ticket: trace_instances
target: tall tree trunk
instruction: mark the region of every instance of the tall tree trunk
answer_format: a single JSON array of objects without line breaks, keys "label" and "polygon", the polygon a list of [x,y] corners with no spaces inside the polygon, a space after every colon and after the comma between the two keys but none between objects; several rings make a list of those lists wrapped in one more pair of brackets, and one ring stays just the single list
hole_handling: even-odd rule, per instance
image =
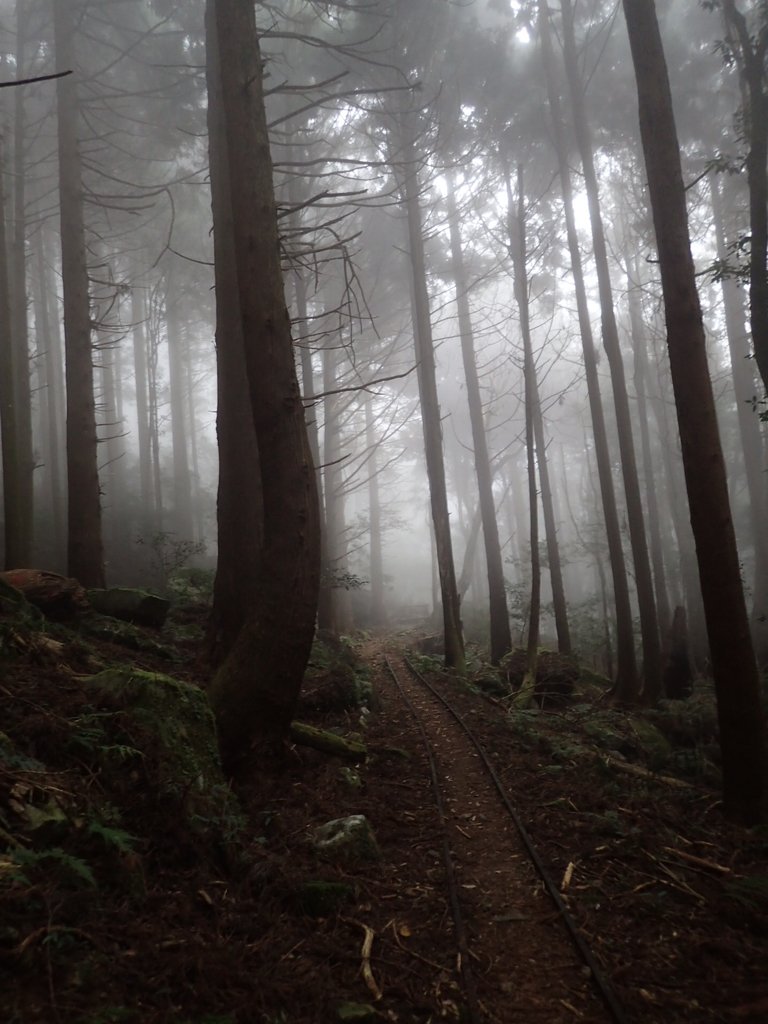
[{"label": "tall tree trunk", "polygon": [[768,759],[766,755],[765,718],[761,705],[759,681],[740,576],[739,560],[731,516],[725,470],[708,367],[704,329],[690,245],[684,184],[666,64],[653,0],[623,0],[638,91],[640,124],[659,259],[666,316],[669,353],[691,518],[696,545],[717,698],[723,769],[723,794],[726,814],[748,826],[768,819]]},{"label": "tall tree trunk", "polygon": [[64,453],[62,442],[64,423],[64,403],[63,374],[59,320],[56,309],[52,310],[55,299],[46,262],[46,230],[41,226],[37,238],[33,294],[38,363],[41,367],[44,384],[44,396],[40,401],[45,407],[46,434],[42,440],[45,454],[46,506],[50,516],[47,527],[49,558],[48,566],[55,571],[65,571],[64,508],[63,473]]},{"label": "tall tree trunk", "polygon": [[599,481],[607,538],[616,612],[616,698],[623,703],[633,703],[637,698],[639,690],[633,631],[633,621],[625,561],[613,482],[611,461],[599,384],[596,355],[587,300],[581,254],[574,213],[572,183],[559,96],[556,83],[548,14],[544,0],[539,0],[538,19],[553,131],[563,198],[567,237],[572,269]]},{"label": "tall tree trunk", "polygon": [[229,762],[239,757],[256,734],[272,740],[284,735],[293,716],[314,635],[320,568],[319,512],[315,479],[296,371],[290,325],[284,297],[271,159],[264,104],[261,57],[253,5],[247,0],[209,0],[207,7],[208,72],[211,89],[209,116],[218,126],[224,149],[220,158],[227,161],[236,275],[251,410],[258,447],[263,504],[263,543],[254,602],[230,652],[213,680],[211,695],[224,756]]},{"label": "tall tree trunk", "polygon": [[187,437],[188,427],[186,420],[185,381],[182,328],[179,312],[180,296],[177,289],[177,276],[170,267],[166,273],[165,308],[169,366],[170,402],[173,463],[173,520],[174,530],[179,540],[188,541],[194,536],[191,507],[192,495]]},{"label": "tall tree trunk", "polygon": [[214,230],[214,261],[216,312],[217,408],[216,422],[219,462],[217,505],[218,554],[212,608],[207,633],[208,656],[213,666],[218,667],[228,655],[252,608],[256,605],[263,539],[263,505],[258,447],[250,400],[235,256],[233,210],[230,194],[230,176],[223,122],[215,113],[221,106],[221,89],[215,51],[209,40],[208,96],[209,100],[209,158]]},{"label": "tall tree trunk", "polygon": [[523,701],[532,698],[536,680],[541,603],[541,575],[538,520],[539,516],[537,491],[534,422],[534,407],[538,400],[538,392],[530,326],[525,200],[522,164],[517,167],[517,209],[515,214],[509,169],[505,162],[509,243],[514,271],[514,293],[519,315],[524,357],[525,437],[529,507],[529,526],[531,573],[531,584],[525,673],[520,696]]},{"label": "tall tree trunk", "polygon": [[373,405],[370,394],[366,391],[364,397],[366,428],[366,444],[368,452],[369,552],[370,600],[370,621],[373,626],[383,625],[386,620],[386,613],[384,597],[383,544],[378,471],[378,448],[375,434]]},{"label": "tall tree trunk", "polygon": [[[523,188],[523,170],[520,164],[517,176],[518,199],[516,220],[513,215],[511,180],[506,168],[506,180],[510,244],[513,254],[517,251],[515,279],[519,277],[525,284],[525,329],[523,334],[526,351],[526,396],[531,395],[531,418],[540,485],[553,603],[559,653],[571,654],[571,643],[557,531],[552,488],[550,478],[543,418],[535,361],[533,357],[528,307],[527,258],[525,211],[525,198]],[[519,308],[523,298],[517,298]]]},{"label": "tall tree trunk", "polygon": [[407,214],[412,282],[411,292],[419,390],[425,450],[442,606],[446,666],[462,671],[465,665],[464,645],[453,555],[443,452],[441,417],[437,389],[435,360],[427,284],[422,221],[419,197],[418,164],[409,112],[402,112],[400,120],[400,139],[404,166],[403,189]]},{"label": "tall tree trunk", "polygon": [[483,528],[489,596],[490,626],[490,660],[495,666],[511,648],[511,635],[491,471],[474,346],[474,339],[468,297],[468,281],[464,262],[458,216],[454,194],[455,178],[450,176],[447,196],[452,260],[452,273],[454,278],[459,329],[472,433],[481,520]]},{"label": "tall tree trunk", "polygon": [[351,631],[351,608],[348,591],[342,580],[347,571],[347,552],[343,478],[340,415],[340,396],[332,393],[338,388],[337,373],[340,361],[340,351],[336,334],[322,350],[323,384],[323,490],[325,501],[325,518],[324,568],[326,595],[325,621],[321,620],[321,626],[337,636]]},{"label": "tall tree trunk", "polygon": [[[647,394],[648,376],[648,361],[645,333],[640,302],[640,284],[637,261],[633,261],[627,252],[625,258],[628,287],[628,304],[634,359],[634,372],[633,376],[637,405],[637,417],[639,424],[650,542],[650,549],[658,617],[664,633],[671,627],[672,620],[667,591],[660,526],[656,479],[651,450]],[[655,696],[643,694],[652,701]]]},{"label": "tall tree trunk", "polygon": [[738,60],[748,96],[748,109],[742,111],[748,142],[747,167],[750,219],[750,265],[749,286],[751,331],[756,363],[765,388],[768,393],[768,89],[766,82],[765,62],[768,51],[768,19],[763,5],[756,5],[760,23],[756,31],[751,30],[744,15],[737,8],[734,0],[722,0],[726,23],[735,33],[739,51]]},{"label": "tall tree trunk", "polygon": [[[18,486],[16,500],[19,504],[18,515],[19,534],[18,539],[17,564],[29,565],[32,559],[33,543],[34,503],[33,480],[35,465],[33,443],[29,348],[26,244],[27,238],[25,149],[26,145],[25,99],[26,86],[14,88],[13,169],[13,228],[11,249],[10,298],[12,325],[13,364],[15,401]],[[26,60],[26,40],[28,28],[28,13],[26,0],[16,0],[17,30],[16,75],[23,79]]]},{"label": "tall tree trunk", "polygon": [[[98,469],[97,438],[93,377],[89,287],[83,214],[83,194],[79,141],[79,102],[77,92],[77,74],[57,79],[59,175],[65,346],[67,419],[66,432],[68,498],[68,573],[86,586],[104,587],[101,511]],[[74,35],[76,3],[72,0],[54,0],[55,47],[58,66],[67,69],[75,68]]]},{"label": "tall tree trunk", "polygon": [[147,315],[145,295],[142,287],[138,285],[131,290],[131,322],[133,346],[133,361],[136,402],[137,443],[138,449],[141,517],[140,522],[140,534],[147,539],[152,530],[153,506],[152,458],[151,454],[147,354],[147,334],[146,327]]},{"label": "tall tree trunk", "polygon": [[622,470],[640,619],[643,660],[644,698],[652,703],[661,692],[661,647],[651,568],[646,537],[642,504],[634,447],[631,417],[622,356],[615,315],[610,275],[591,135],[584,102],[583,87],[578,70],[571,0],[561,0],[563,28],[563,53],[570,92],[576,140],[581,159],[588,202],[595,266],[598,282],[603,342],[610,369]]},{"label": "tall tree trunk", "polygon": [[152,526],[156,535],[162,534],[165,518],[163,504],[163,492],[160,453],[159,423],[158,364],[160,344],[160,336],[158,318],[156,314],[157,300],[157,289],[153,289],[151,304],[153,312],[150,317],[148,336],[148,359],[147,364],[150,446],[152,465],[153,493]]},{"label": "tall tree trunk", "polygon": [[[18,430],[16,405],[14,364],[16,355],[12,341],[12,323],[7,262],[4,258],[0,258],[0,424],[2,431],[2,450],[4,525],[4,564],[6,569],[24,567],[26,525],[22,521],[24,514],[21,479],[22,471],[18,456],[19,448],[17,441]],[[3,174],[0,173],[0,257],[7,252],[4,186]],[[2,171],[2,162],[0,158],[0,172]]]},{"label": "tall tree trunk", "polygon": [[[752,624],[753,639],[759,665],[768,665],[768,538],[766,527],[768,520],[768,473],[766,469],[760,423],[753,407],[756,385],[744,322],[740,289],[732,278],[724,276],[721,285],[739,431],[749,498],[750,518],[754,556]],[[722,261],[726,260],[728,253],[723,222],[722,201],[717,179],[713,172],[709,179],[718,257]]]}]

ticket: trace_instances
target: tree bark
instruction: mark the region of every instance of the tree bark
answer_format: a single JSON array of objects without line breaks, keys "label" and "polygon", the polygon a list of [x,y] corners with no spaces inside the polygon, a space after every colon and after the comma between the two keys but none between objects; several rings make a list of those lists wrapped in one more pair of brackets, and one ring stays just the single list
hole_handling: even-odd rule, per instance
[{"label": "tree bark", "polygon": [[449,176],[447,200],[451,244],[452,270],[455,286],[459,329],[472,433],[481,520],[483,528],[489,596],[490,626],[490,660],[495,666],[511,648],[511,635],[491,471],[474,347],[474,341],[468,297],[468,284],[462,249],[460,230],[454,192],[455,182],[453,176]]},{"label": "tree bark", "polygon": [[253,5],[247,0],[209,0],[207,7],[208,74],[211,86],[209,117],[218,124],[228,171],[235,271],[251,409],[258,447],[263,506],[263,542],[254,602],[229,654],[212,681],[211,696],[224,756],[229,764],[238,759],[256,735],[271,741],[285,735],[293,715],[313,641],[319,582],[319,512],[316,486],[284,295],[270,151],[264,104],[261,57]]},{"label": "tree bark", "polygon": [[691,518],[697,554],[717,698],[723,768],[723,799],[727,815],[750,826],[768,818],[768,762],[766,758],[764,713],[761,706],[759,681],[740,575],[739,561],[730,510],[726,476],[707,361],[704,329],[689,238],[685,190],[665,58],[653,0],[623,0],[637,84],[641,133],[658,249],[668,335],[668,345]]},{"label": "tree bark", "polygon": [[210,175],[214,225],[214,264],[216,309],[217,412],[216,417],[219,463],[217,502],[218,552],[212,607],[207,633],[208,658],[214,667],[220,666],[230,652],[251,608],[256,604],[263,538],[263,506],[258,447],[250,401],[235,257],[233,212],[230,194],[230,173],[222,121],[217,113],[221,106],[221,88],[216,47],[208,40],[208,73]]},{"label": "tree bark", "polygon": [[559,95],[556,85],[548,16],[544,0],[539,0],[538,18],[549,105],[554,129],[553,136],[556,151],[563,198],[567,237],[572,269],[590,410],[603,513],[605,523],[616,613],[616,678],[615,695],[620,702],[630,704],[636,701],[639,689],[634,643],[632,614],[624,553],[615,496],[610,455],[600,390],[596,355],[586,294],[582,261],[573,207],[573,191]]},{"label": "tree bark", "polygon": [[[89,286],[86,256],[81,163],[79,145],[79,105],[76,74],[57,79],[58,137],[62,269],[64,315],[67,423],[66,434],[68,500],[68,575],[78,579],[84,586],[102,588],[105,584],[103,560],[101,513],[93,374]],[[60,68],[75,68],[74,36],[75,0],[56,0],[53,6],[56,56]]]},{"label": "tree bark", "polygon": [[561,0],[563,27],[563,54],[570,91],[576,141],[581,158],[588,203],[601,313],[602,337],[610,371],[627,510],[627,514],[641,627],[643,662],[644,693],[649,697],[661,691],[661,644],[634,446],[631,417],[622,356],[615,315],[610,275],[591,135],[585,107],[582,84],[578,72],[571,0]]}]

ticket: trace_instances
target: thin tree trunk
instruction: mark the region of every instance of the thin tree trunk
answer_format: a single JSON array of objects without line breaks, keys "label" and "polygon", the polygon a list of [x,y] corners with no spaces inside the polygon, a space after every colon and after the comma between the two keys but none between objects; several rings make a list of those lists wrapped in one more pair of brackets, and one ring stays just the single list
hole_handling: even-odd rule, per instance
[{"label": "thin tree trunk", "polygon": [[418,378],[426,459],[442,605],[446,666],[463,672],[465,659],[458,593],[454,565],[443,453],[441,417],[437,390],[435,361],[426,273],[423,233],[419,196],[418,166],[409,113],[402,112],[400,122],[400,138],[405,168],[403,186],[408,224],[412,285],[413,316]]},{"label": "thin tree trunk", "polygon": [[324,417],[323,432],[323,491],[325,499],[325,526],[324,565],[327,606],[325,610],[328,620],[321,625],[335,635],[349,633],[351,626],[351,608],[348,591],[344,585],[343,578],[347,571],[346,532],[344,505],[344,487],[340,425],[340,395],[331,393],[338,388],[337,372],[340,362],[340,352],[335,338],[322,350],[323,384],[324,395],[323,402]]},{"label": "thin tree trunk", "polygon": [[468,284],[462,249],[460,230],[454,192],[456,178],[449,176],[447,198],[452,260],[452,270],[455,286],[459,329],[472,433],[480,512],[483,528],[489,596],[490,626],[490,660],[495,666],[511,648],[511,635],[491,471],[474,347],[474,339],[468,297]]},{"label": "thin tree trunk", "polygon": [[[527,269],[523,265],[519,271],[526,283],[526,315],[527,347],[530,351],[530,364],[526,364],[527,382],[532,400],[531,413],[540,485],[553,603],[559,653],[571,654],[571,643],[554,508],[553,494],[550,479],[543,417],[535,361],[533,357],[530,333],[527,292]],[[527,259],[525,239],[525,209],[522,166],[518,166],[517,182],[519,190],[517,224],[512,223],[512,191],[508,170],[506,176],[508,211],[510,230],[510,243],[514,253],[516,238],[521,251],[520,259]]]},{"label": "thin tree trunk", "polygon": [[142,536],[147,537],[151,529],[153,502],[152,465],[150,441],[150,429],[147,354],[147,334],[146,327],[147,313],[144,292],[141,286],[135,286],[131,293],[131,317],[133,348],[133,362],[135,386],[141,517],[140,524],[140,532]]},{"label": "thin tree trunk", "polygon": [[[79,140],[79,102],[77,92],[77,74],[57,79],[60,208],[66,366],[68,518],[68,573],[86,586],[104,587],[101,513],[93,374],[89,288],[83,215],[83,195]],[[56,56],[59,67],[69,69],[75,68],[73,0],[54,0],[54,19]]]},{"label": "thin tree trunk", "polygon": [[[18,521],[20,532],[18,539],[17,564],[27,565],[31,564],[33,546],[34,502],[33,480],[35,465],[33,443],[29,348],[26,248],[27,223],[26,208],[26,180],[25,151],[26,147],[25,110],[26,86],[14,88],[13,171],[13,231],[11,248],[10,299],[12,322],[13,365],[15,401],[18,490],[15,500],[19,502]],[[23,78],[26,59],[26,44],[28,13],[26,0],[16,0],[17,32],[16,75]]]},{"label": "thin tree trunk", "polygon": [[[768,530],[768,480],[759,420],[753,408],[756,388],[744,322],[740,289],[734,280],[726,276],[721,282],[727,337],[729,348],[738,424],[748,492],[752,533],[751,541],[754,548],[753,603],[751,619],[753,638],[759,665],[768,664]],[[716,176],[712,173],[709,180],[718,257],[722,262],[727,259],[727,248],[723,221],[722,202]]]},{"label": "thin tree trunk", "polygon": [[640,619],[643,657],[644,698],[653,702],[661,692],[661,644],[639,482],[634,447],[631,418],[624,368],[614,310],[612,289],[591,136],[585,107],[582,83],[578,72],[571,0],[561,0],[563,28],[563,50],[566,73],[570,89],[575,135],[581,159],[588,202],[601,312],[602,336],[611,376],[622,470]]},{"label": "thin tree trunk", "polygon": [[52,320],[50,313],[51,294],[45,256],[45,230],[41,227],[38,233],[33,280],[33,294],[38,364],[43,385],[41,408],[44,413],[45,431],[41,438],[44,452],[45,496],[44,506],[50,517],[46,522],[48,565],[55,571],[64,571],[66,566],[64,536],[64,499],[62,482],[63,450],[61,443],[64,425],[63,373],[61,359],[61,346],[57,316]]},{"label": "thin tree trunk", "polygon": [[662,279],[670,360],[691,518],[696,545],[717,698],[723,769],[723,798],[727,815],[749,826],[768,819],[768,760],[766,756],[765,718],[761,704],[759,680],[740,575],[739,559],[730,511],[726,475],[707,360],[705,335],[690,246],[684,184],[666,64],[653,0],[623,0],[638,90],[640,125]]},{"label": "thin tree trunk", "polygon": [[620,702],[630,704],[636,701],[639,690],[633,631],[633,622],[626,568],[613,482],[611,462],[600,390],[595,349],[587,300],[582,261],[574,213],[572,184],[559,95],[556,86],[548,16],[544,0],[539,0],[539,26],[548,97],[554,131],[553,135],[556,151],[564,205],[564,212],[582,346],[601,498],[607,538],[616,612],[616,697]]},{"label": "thin tree trunk", "polygon": [[756,363],[765,388],[768,393],[768,91],[766,87],[765,61],[768,50],[768,22],[764,8],[759,4],[757,8],[761,24],[756,32],[751,31],[746,19],[736,6],[734,0],[722,0],[726,24],[734,30],[738,42],[740,67],[748,97],[748,109],[741,110],[749,147],[746,162],[749,191],[750,231],[750,283],[749,287],[751,331]]},{"label": "thin tree trunk", "polygon": [[365,391],[364,399],[366,426],[366,445],[369,453],[368,462],[369,538],[369,568],[371,601],[370,614],[371,625],[382,626],[386,620],[386,614],[384,598],[383,547],[381,512],[378,473],[377,443],[375,435],[373,406],[370,394]]},{"label": "thin tree trunk", "polygon": [[[628,304],[634,359],[634,383],[640,434],[650,542],[650,548],[657,608],[659,620],[664,634],[671,626],[672,619],[667,592],[660,527],[656,479],[651,451],[647,394],[648,374],[648,363],[645,333],[639,299],[639,282],[637,261],[633,262],[627,252],[625,256],[628,285]],[[652,703],[658,695],[648,694],[644,690],[644,698]]]},{"label": "thin tree trunk", "polygon": [[[4,514],[4,564],[6,569],[25,567],[24,560],[26,547],[24,538],[26,527],[22,520],[24,512],[21,496],[21,467],[19,463],[17,437],[18,429],[14,382],[14,370],[15,354],[12,342],[12,325],[7,264],[5,259],[0,258],[0,425],[2,429],[2,458]],[[6,234],[4,184],[3,176],[0,172],[0,255],[6,252]]]},{"label": "thin tree trunk", "polygon": [[[152,458],[153,496],[152,524],[153,532],[158,535],[163,532],[165,518],[163,504],[162,469],[160,461],[160,453],[158,391],[158,364],[160,344],[158,318],[154,314],[150,321],[150,328],[148,332],[148,360],[147,364],[148,382],[149,420],[150,446]],[[157,297],[154,291],[151,300],[153,311],[157,304]]]},{"label": "thin tree trunk", "polygon": [[165,306],[169,369],[171,423],[173,463],[173,518],[174,530],[179,540],[188,541],[193,537],[194,531],[192,522],[191,501],[192,496],[187,439],[186,406],[184,390],[185,380],[183,354],[183,341],[179,310],[179,299],[176,284],[176,274],[170,268],[166,274]]},{"label": "thin tree trunk", "polygon": [[525,438],[529,508],[529,527],[531,574],[531,584],[525,673],[519,699],[524,701],[532,699],[537,672],[541,601],[541,571],[539,546],[538,509],[534,425],[534,406],[538,400],[536,376],[530,327],[525,201],[522,164],[517,167],[517,211],[513,214],[513,200],[509,169],[505,163],[505,174],[507,197],[508,230],[514,273],[514,293],[519,315],[524,356],[525,418]]},{"label": "thin tree trunk", "polygon": [[261,58],[253,5],[247,0],[209,0],[207,8],[208,72],[214,106],[208,108],[212,123],[221,118],[219,129],[228,170],[237,285],[251,409],[258,446],[263,502],[263,545],[254,605],[212,684],[211,695],[224,756],[229,762],[242,755],[255,734],[271,740],[284,737],[294,713],[314,635],[320,572],[319,512],[315,479],[295,365],[289,318],[284,297],[271,161],[264,103]]}]

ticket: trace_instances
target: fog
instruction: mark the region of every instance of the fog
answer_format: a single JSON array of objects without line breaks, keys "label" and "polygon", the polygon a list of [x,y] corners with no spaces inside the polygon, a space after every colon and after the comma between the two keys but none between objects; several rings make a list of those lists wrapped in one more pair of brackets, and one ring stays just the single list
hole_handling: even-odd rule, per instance
[{"label": "fog", "polygon": [[[641,649],[636,563],[615,399],[616,375],[604,348],[605,324],[571,87],[565,71],[561,6],[549,12],[553,57],[548,84],[535,5],[499,0],[361,0],[355,3],[285,2],[258,5],[285,289],[324,515],[324,582],[339,632],[427,622],[439,632],[441,599],[419,388],[429,332],[434,353],[450,535],[466,639],[488,647],[489,577],[479,510],[478,458],[462,339],[473,350],[512,641],[524,643],[531,605],[531,524],[526,446],[526,331],[536,375],[544,445],[536,444],[536,494],[542,498],[542,462],[549,473],[553,522],[536,501],[542,588],[541,644],[558,644],[550,564],[556,543],[574,649],[608,674],[615,665],[615,608],[579,311],[556,145],[559,130],[570,170],[574,212],[637,649]],[[214,571],[217,557],[217,411],[216,322],[205,69],[204,5],[196,0],[108,4],[69,0],[69,64],[49,0],[0,3],[1,82],[72,71],[67,78],[2,89],[7,286],[11,304],[0,313],[7,352],[3,426],[5,558],[67,574],[67,485],[61,179],[62,81],[74,99],[93,362],[104,558],[108,583],[165,588],[170,574],[188,564]],[[575,8],[576,59],[595,164],[631,432],[659,633],[666,637],[675,606],[686,607],[694,657],[706,658],[706,643],[670,380],[658,266],[637,123],[636,92],[621,9],[592,0]],[[765,644],[766,558],[766,445],[763,396],[751,350],[747,287],[749,216],[738,65],[726,50],[722,14],[675,0],[660,9],[688,196],[690,227],[744,583],[760,645]],[[34,487],[22,514],[32,530],[9,550],[8,524],[19,504],[17,476]],[[463,269],[458,279],[449,197],[454,201]],[[562,124],[555,125],[549,89],[559,96]],[[423,241],[423,269],[414,251],[414,230]],[[420,288],[428,301],[428,323],[420,318]]]}]

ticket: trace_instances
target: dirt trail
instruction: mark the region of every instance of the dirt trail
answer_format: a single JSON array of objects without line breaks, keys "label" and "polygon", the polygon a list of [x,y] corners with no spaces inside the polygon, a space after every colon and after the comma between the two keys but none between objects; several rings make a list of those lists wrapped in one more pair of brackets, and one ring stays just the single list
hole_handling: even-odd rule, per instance
[{"label": "dirt trail", "polygon": [[[447,837],[455,872],[459,900],[466,927],[472,977],[483,1017],[489,1021],[604,1022],[612,1019],[594,989],[589,970],[581,961],[529,858],[518,833],[469,740],[448,712],[411,677],[395,644],[371,641],[363,653],[373,670],[381,720],[386,720],[390,743],[412,750],[422,742],[416,725],[384,663],[387,656],[423,723],[436,760],[439,780],[444,797]],[[408,812],[426,820],[436,815],[433,792],[426,782],[417,791],[421,799],[420,810],[409,803]],[[444,927],[454,930],[449,914]]]}]

